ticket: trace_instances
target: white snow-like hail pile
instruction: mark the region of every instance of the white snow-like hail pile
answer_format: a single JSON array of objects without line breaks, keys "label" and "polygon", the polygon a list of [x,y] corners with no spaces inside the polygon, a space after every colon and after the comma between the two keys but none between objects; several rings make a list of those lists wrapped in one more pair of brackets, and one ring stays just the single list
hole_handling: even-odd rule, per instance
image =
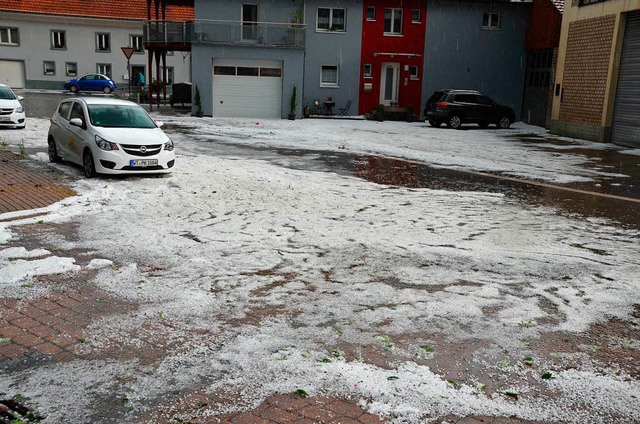
[{"label": "white snow-like hail pile", "polygon": [[[597,172],[583,169],[580,157],[561,158],[512,143],[494,131],[427,133],[424,128],[403,123],[333,122],[222,120],[205,125],[189,118],[180,121],[196,135],[171,134],[179,153],[176,170],[167,178],[79,179],[73,186],[79,195],[42,210],[48,214],[36,218],[49,223],[76,223],[79,236],[66,247],[92,252],[97,258],[86,267],[97,271],[95,285],[113,295],[142,305],[136,312],[93,322],[85,349],[98,348],[112,341],[135,344],[134,331],[159,315],[171,322],[174,336],[185,343],[155,366],[139,366],[135,361],[109,362],[88,359],[52,364],[10,374],[0,372],[0,391],[28,396],[49,422],[83,421],[116,380],[135,411],[146,411],[161,397],[205,383],[208,392],[228,390],[238,393],[238,403],[221,411],[254,407],[271,394],[296,391],[354,397],[366,411],[400,422],[424,422],[425,417],[477,414],[574,423],[607,422],[613,417],[640,417],[639,382],[623,373],[591,368],[554,372],[554,379],[540,382],[555,395],[537,394],[528,386],[513,388],[523,396],[515,403],[498,394],[489,396],[469,381],[454,385],[428,367],[407,359],[383,367],[329,353],[342,343],[358,346],[379,344],[405,358],[424,358],[418,338],[412,346],[395,346],[394,338],[413,333],[441,334],[452,341],[485,341],[488,355],[508,352],[516,358],[529,355],[521,339],[536,340],[558,330],[576,334],[613,317],[628,320],[639,293],[638,231],[620,228],[604,220],[587,220],[560,216],[551,208],[530,205],[501,194],[392,187],[329,173],[292,170],[262,161],[232,157],[220,158],[204,154],[203,144],[215,139],[227,142],[316,149],[339,148],[401,156],[443,165],[495,171],[556,181],[583,181]],[[35,222],[33,217],[0,223],[0,286],[16,288],[40,273],[78,272],[74,259],[10,247],[14,227]],[[279,312],[259,322],[229,327],[231,319],[241,323],[257,307]],[[47,128],[43,123],[24,143],[30,147],[41,146]],[[193,329],[211,331],[211,338],[188,337]],[[56,164],[56,169],[72,173],[81,172],[67,164]],[[513,130],[513,135],[531,132],[526,128]]]}]

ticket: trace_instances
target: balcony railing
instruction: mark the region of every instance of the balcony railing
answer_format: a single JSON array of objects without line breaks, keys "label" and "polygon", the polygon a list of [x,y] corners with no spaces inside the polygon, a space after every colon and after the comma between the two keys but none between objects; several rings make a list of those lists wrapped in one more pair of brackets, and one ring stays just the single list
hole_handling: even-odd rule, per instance
[{"label": "balcony railing", "polygon": [[194,22],[154,21],[148,21],[144,27],[144,43],[152,45],[189,44],[197,43],[208,44],[239,45],[254,45],[268,47],[305,48],[305,24],[286,23],[260,22],[225,21],[198,20]]}]

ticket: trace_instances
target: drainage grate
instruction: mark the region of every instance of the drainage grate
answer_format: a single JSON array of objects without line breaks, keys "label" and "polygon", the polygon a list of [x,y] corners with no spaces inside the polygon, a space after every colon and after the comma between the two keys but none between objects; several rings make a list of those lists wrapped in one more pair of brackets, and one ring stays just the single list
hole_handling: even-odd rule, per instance
[{"label": "drainage grate", "polygon": [[13,399],[8,400],[0,400],[0,424],[5,424],[22,423],[26,424],[31,423],[38,423],[45,418],[38,415],[32,410]]}]

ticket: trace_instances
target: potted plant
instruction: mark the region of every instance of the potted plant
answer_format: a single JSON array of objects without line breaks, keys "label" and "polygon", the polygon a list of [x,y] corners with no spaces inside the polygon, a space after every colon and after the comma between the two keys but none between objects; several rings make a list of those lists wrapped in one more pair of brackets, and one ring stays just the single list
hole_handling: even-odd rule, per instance
[{"label": "potted plant", "polygon": [[297,103],[297,90],[295,85],[294,84],[290,102],[290,110],[288,115],[288,119],[291,120],[295,120]]},{"label": "potted plant", "polygon": [[376,108],[376,111],[374,116],[376,120],[380,122],[384,121],[384,111],[385,107],[384,104],[380,103]]},{"label": "potted plant", "polygon": [[408,105],[406,109],[406,121],[409,122],[414,122],[415,118],[413,111],[413,105]]},{"label": "potted plant", "polygon": [[202,105],[200,92],[198,86],[196,85],[195,99],[196,111],[195,113],[197,117],[203,117],[203,114]]}]

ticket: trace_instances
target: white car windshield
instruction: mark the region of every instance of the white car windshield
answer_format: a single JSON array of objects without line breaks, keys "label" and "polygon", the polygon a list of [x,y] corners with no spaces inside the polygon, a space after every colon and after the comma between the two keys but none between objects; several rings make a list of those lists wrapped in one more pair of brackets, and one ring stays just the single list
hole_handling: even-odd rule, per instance
[{"label": "white car windshield", "polygon": [[16,98],[12,90],[7,87],[0,87],[0,100],[12,100],[16,99]]},{"label": "white car windshield", "polygon": [[88,108],[91,124],[95,126],[114,128],[155,128],[156,125],[143,109],[137,106],[121,105],[107,105],[102,104],[98,105],[89,105]]}]

